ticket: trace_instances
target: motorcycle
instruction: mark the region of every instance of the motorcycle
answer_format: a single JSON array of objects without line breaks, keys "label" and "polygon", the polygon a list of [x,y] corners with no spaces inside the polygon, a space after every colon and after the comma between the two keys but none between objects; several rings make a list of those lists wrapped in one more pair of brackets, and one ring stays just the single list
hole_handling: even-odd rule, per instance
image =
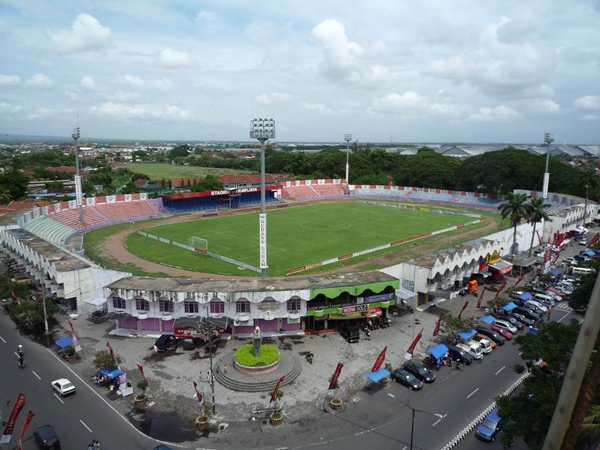
[{"label": "motorcycle", "polygon": [[468,293],[469,292],[465,289],[460,289],[458,293],[459,295],[459,296],[463,297],[467,295]]},{"label": "motorcycle", "polygon": [[370,337],[371,333],[370,332],[369,327],[366,322],[361,325],[361,330],[365,333],[367,337]]},{"label": "motorcycle", "polygon": [[306,360],[311,364],[312,364],[314,355],[312,352],[308,351],[307,351],[305,355]]},{"label": "motorcycle", "polygon": [[18,359],[18,363],[20,368],[24,368],[25,367],[24,364],[24,360],[23,356],[20,356]]}]

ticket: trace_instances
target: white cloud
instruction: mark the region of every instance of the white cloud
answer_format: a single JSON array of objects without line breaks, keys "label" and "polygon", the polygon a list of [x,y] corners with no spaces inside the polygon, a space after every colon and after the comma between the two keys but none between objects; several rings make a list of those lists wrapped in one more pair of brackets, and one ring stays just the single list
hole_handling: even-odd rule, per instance
[{"label": "white cloud", "polygon": [[590,110],[600,110],[600,96],[596,95],[592,96],[591,94],[587,96],[581,97],[577,99],[573,102],[573,106],[577,109]]},{"label": "white cloud", "polygon": [[96,82],[93,78],[88,76],[83,76],[80,81],[80,85],[82,89],[89,92],[93,92],[97,90],[98,88]]},{"label": "white cloud", "polygon": [[21,105],[15,105],[8,103],[4,102],[0,102],[0,111],[5,115],[9,115],[18,113],[24,109]]},{"label": "white cloud", "polygon": [[38,73],[33,76],[24,82],[26,86],[35,88],[39,89],[43,89],[52,88],[55,84],[47,75]]},{"label": "white cloud", "polygon": [[596,121],[600,120],[600,116],[598,115],[588,114],[590,115],[585,115],[581,117],[581,120],[588,121]]},{"label": "white cloud", "polygon": [[409,91],[402,94],[391,93],[381,98],[374,100],[368,110],[369,112],[386,114],[419,115],[423,112],[428,110],[431,103],[429,99],[413,91]]},{"label": "white cloud", "polygon": [[323,104],[311,103],[302,103],[302,108],[309,111],[317,112],[326,114],[330,114],[335,112]]},{"label": "white cloud", "polygon": [[317,25],[312,31],[313,38],[319,45],[322,51],[322,58],[319,64],[321,71],[324,76],[336,79],[343,78],[341,79],[349,78],[356,69],[358,65],[358,59],[363,51],[362,47],[356,42],[349,41],[344,26],[335,19],[328,19]]},{"label": "white cloud", "polygon": [[103,117],[111,117],[126,120],[134,120],[139,119],[143,120],[154,119],[171,119],[180,120],[193,118],[193,113],[189,110],[183,110],[176,106],[168,104],[163,105],[151,104],[139,104],[135,105],[118,103],[107,102],[100,106],[91,108],[91,112]]},{"label": "white cloud", "polygon": [[266,93],[261,94],[255,98],[256,103],[264,105],[269,105],[277,103],[285,103],[294,100],[292,96],[288,94],[274,92],[270,94],[264,94]]},{"label": "white cloud", "polygon": [[25,116],[29,120],[36,120],[45,119],[51,117],[56,114],[56,110],[49,108],[37,108],[37,109],[30,113]]},{"label": "white cloud", "polygon": [[538,112],[559,113],[560,111],[560,105],[552,100],[547,99],[545,100],[535,100],[531,102],[532,109]]},{"label": "white cloud", "polygon": [[0,74],[0,86],[16,86],[20,84],[21,80],[19,76],[15,75],[4,75]]},{"label": "white cloud", "polygon": [[49,42],[43,47],[52,52],[62,54],[66,54],[93,51],[99,51],[113,47],[112,34],[110,29],[101,25],[98,20],[89,14],[81,13],[76,18],[70,31],[64,30],[56,32],[48,32],[48,38]]},{"label": "white cloud", "polygon": [[479,108],[478,112],[471,115],[467,117],[466,121],[479,122],[485,122],[505,120],[514,119],[519,117],[519,113],[513,109],[509,107],[501,105],[493,108],[485,107]]},{"label": "white cloud", "polygon": [[193,67],[196,63],[196,61],[186,53],[181,51],[170,49],[172,48],[167,48],[162,51],[159,56],[155,61],[158,66],[165,69],[176,69]]},{"label": "white cloud", "polygon": [[163,92],[167,92],[175,90],[176,86],[171,80],[165,78],[159,79],[149,79],[149,80],[130,75],[126,75],[119,77],[116,81],[116,83],[127,88],[134,88],[141,91]]}]

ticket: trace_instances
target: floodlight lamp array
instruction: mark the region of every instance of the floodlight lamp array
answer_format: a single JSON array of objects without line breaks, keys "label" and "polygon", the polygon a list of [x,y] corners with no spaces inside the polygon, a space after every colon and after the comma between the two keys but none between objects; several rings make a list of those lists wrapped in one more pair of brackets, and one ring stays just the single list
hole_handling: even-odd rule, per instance
[{"label": "floodlight lamp array", "polygon": [[544,142],[548,144],[554,142],[554,138],[552,134],[550,133],[545,133],[544,136]]},{"label": "floodlight lamp array", "polygon": [[257,139],[270,139],[275,137],[275,123],[274,119],[270,118],[256,118],[251,121],[250,126],[250,137]]},{"label": "floodlight lamp array", "polygon": [[80,129],[81,128],[77,127],[75,128],[74,128],[72,133],[72,137],[74,140],[78,140],[80,137]]},{"label": "floodlight lamp array", "polygon": [[344,135],[344,139],[346,142],[350,142],[352,139],[352,134],[346,134]]}]

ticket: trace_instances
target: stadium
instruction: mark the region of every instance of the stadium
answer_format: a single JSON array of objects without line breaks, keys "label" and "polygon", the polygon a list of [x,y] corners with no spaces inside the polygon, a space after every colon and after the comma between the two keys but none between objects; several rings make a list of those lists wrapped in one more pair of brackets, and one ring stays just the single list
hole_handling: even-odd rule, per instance
[{"label": "stadium", "polygon": [[[179,336],[194,334],[194,322],[206,316],[224,332],[244,338],[258,325],[265,335],[290,335],[337,328],[342,321],[389,314],[392,307],[406,303],[422,309],[455,297],[457,290],[475,275],[503,274],[515,265],[530,267],[535,261],[521,258],[509,263],[503,258],[513,250],[513,229],[502,229],[487,218],[495,215],[502,200],[478,193],[395,186],[346,186],[344,180],[306,180],[268,186],[265,193],[269,221],[268,278],[260,279],[258,267],[258,210],[261,195],[259,187],[195,193],[179,193],[151,199],[146,193],[85,198],[79,207],[74,199],[19,213],[16,223],[5,223],[0,235],[5,252],[22,266],[24,271],[71,315],[83,315],[95,321],[117,320],[117,335],[174,333]],[[538,226],[539,238],[574,228],[584,215],[580,199],[550,193],[552,223]],[[515,254],[529,248],[533,234],[532,223],[518,226],[518,242],[514,243]],[[83,235],[99,229],[109,237],[97,245],[83,248]],[[590,204],[587,212],[596,210],[597,205]],[[537,191],[526,194],[540,197]]]}]

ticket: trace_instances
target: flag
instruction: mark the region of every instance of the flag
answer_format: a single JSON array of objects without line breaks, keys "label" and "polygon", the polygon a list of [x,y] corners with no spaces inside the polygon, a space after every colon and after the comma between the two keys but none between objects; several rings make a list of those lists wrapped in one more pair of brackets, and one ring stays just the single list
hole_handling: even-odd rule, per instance
[{"label": "flag", "polygon": [[270,403],[275,401],[277,397],[277,393],[279,389],[281,383],[284,381],[285,377],[286,376],[282,376],[277,383],[277,384],[272,394],[270,401]]},{"label": "flag", "polygon": [[538,236],[539,246],[541,246],[543,242],[542,238],[539,233],[540,232],[536,230],[537,238]]},{"label": "flag", "polygon": [[495,297],[496,299],[505,287],[506,287],[507,283],[505,280],[500,286],[497,291]]},{"label": "flag", "polygon": [[418,334],[410,346],[407,352],[408,353],[412,355],[416,346],[418,342],[422,336],[423,331],[423,327],[422,329]]},{"label": "flag", "polygon": [[380,368],[383,363],[385,359],[385,355],[387,350],[387,346],[386,346],[379,355],[372,369],[372,372],[376,372]]},{"label": "flag", "polygon": [[477,304],[477,308],[479,308],[481,307],[481,303],[483,298],[483,296],[487,288],[487,286],[484,286],[482,291],[479,297]]},{"label": "flag", "polygon": [[198,391],[197,384],[194,380],[193,383],[197,398],[199,402],[199,403],[201,407],[204,403],[204,399],[201,393]]},{"label": "flag", "polygon": [[467,300],[464,305],[459,314],[458,313],[458,318],[460,319],[462,314],[466,308],[468,304],[468,300]]},{"label": "flag", "polygon": [[24,435],[25,434],[30,422],[35,415],[30,409],[27,416],[27,417],[25,421],[19,438],[18,449],[18,450],[22,450],[22,439]]},{"label": "flag", "polygon": [[143,379],[147,386],[149,384],[144,373],[143,367],[142,364],[141,364],[136,361],[136,364],[141,373]]},{"label": "flag", "polygon": [[0,444],[4,444],[10,442],[14,429],[15,424],[18,417],[26,402],[24,394],[19,393],[16,401],[13,407],[9,417],[6,423],[2,436],[0,439]]},{"label": "flag", "polygon": [[118,363],[116,358],[115,357],[114,352],[112,348],[112,347],[108,341],[106,345],[108,347],[111,357],[115,365],[118,366]]},{"label": "flag", "polygon": [[441,313],[435,328],[433,334],[433,336],[437,336],[439,334],[441,323],[441,321],[445,314],[443,313]]},{"label": "flag", "polygon": [[519,278],[515,284],[516,287],[525,277],[526,275],[526,273],[523,273]]},{"label": "flag", "polygon": [[11,291],[10,291],[14,299],[18,301],[18,298],[12,289]]},{"label": "flag", "polygon": [[591,245],[597,243],[600,238],[600,232],[597,232],[592,239],[589,244],[591,247]]},{"label": "flag", "polygon": [[342,363],[338,363],[337,367],[332,377],[331,381],[329,385],[329,390],[333,390],[335,389],[337,385],[337,381],[341,372],[343,365]]},{"label": "flag", "polygon": [[72,335],[73,345],[74,346],[76,351],[78,352],[81,351],[81,347],[78,340],[74,327],[71,321],[69,321],[69,325],[70,325],[72,331]]}]

